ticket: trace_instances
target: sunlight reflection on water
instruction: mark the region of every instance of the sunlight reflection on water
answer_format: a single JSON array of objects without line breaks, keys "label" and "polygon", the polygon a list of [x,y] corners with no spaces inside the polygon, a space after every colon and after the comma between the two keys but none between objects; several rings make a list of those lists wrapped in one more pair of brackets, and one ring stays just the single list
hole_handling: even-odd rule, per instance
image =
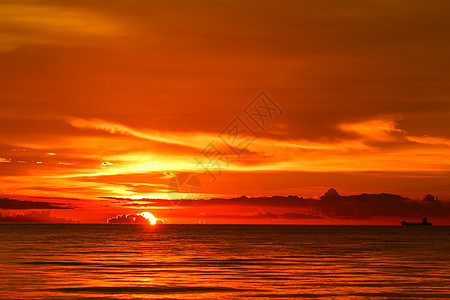
[{"label": "sunlight reflection on water", "polygon": [[139,225],[67,224],[0,224],[1,253],[0,298],[23,299],[123,298],[218,299],[255,298],[352,298],[357,299],[412,298],[448,298],[450,282],[450,227],[407,228],[399,226],[302,226],[238,225],[169,225],[149,226]]}]

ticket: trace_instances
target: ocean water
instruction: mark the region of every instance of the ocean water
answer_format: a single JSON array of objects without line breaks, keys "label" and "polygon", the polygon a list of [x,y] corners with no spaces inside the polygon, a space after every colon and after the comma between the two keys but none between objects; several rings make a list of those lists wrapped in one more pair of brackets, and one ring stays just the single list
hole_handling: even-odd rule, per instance
[{"label": "ocean water", "polygon": [[426,226],[329,226],[231,225],[159,225],[155,226],[99,224],[0,224],[0,298],[5,299],[252,299],[256,298],[267,299],[441,299],[450,298],[450,227]]}]

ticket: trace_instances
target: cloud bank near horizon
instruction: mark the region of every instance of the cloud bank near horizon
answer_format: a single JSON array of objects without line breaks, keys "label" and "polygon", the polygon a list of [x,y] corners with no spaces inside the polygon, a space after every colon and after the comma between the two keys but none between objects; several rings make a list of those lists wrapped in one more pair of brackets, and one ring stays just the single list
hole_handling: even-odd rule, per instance
[{"label": "cloud bank near horizon", "polygon": [[[230,219],[234,218],[249,219],[274,219],[297,220],[320,219],[326,218],[338,220],[366,220],[383,217],[421,217],[425,216],[436,217],[450,217],[450,202],[443,202],[429,194],[424,196],[422,200],[415,200],[397,195],[384,193],[341,196],[335,189],[331,188],[318,199],[306,198],[295,196],[249,197],[245,196],[227,199],[216,198],[208,199],[200,199],[194,202],[190,200],[172,201],[161,199],[143,199],[109,198],[111,200],[117,200],[125,209],[176,210],[180,208],[186,208],[196,212],[201,211],[203,218],[217,218]],[[242,212],[224,213],[218,214],[217,211],[230,211],[240,211]]]}]

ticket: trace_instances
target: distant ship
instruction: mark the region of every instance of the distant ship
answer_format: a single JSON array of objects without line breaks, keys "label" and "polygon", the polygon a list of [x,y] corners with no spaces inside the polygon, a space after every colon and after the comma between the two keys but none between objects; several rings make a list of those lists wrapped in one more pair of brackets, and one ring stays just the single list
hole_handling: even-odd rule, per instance
[{"label": "distant ship", "polygon": [[427,221],[426,217],[424,217],[422,222],[420,223],[409,222],[403,221],[400,223],[403,225],[430,225],[431,227],[432,223],[427,222]]}]

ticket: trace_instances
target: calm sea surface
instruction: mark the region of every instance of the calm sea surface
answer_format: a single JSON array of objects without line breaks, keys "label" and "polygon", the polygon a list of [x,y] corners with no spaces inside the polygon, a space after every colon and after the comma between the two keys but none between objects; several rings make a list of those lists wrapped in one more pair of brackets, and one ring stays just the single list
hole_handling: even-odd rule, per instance
[{"label": "calm sea surface", "polygon": [[144,226],[140,225],[50,224],[0,224],[0,298],[11,299],[227,299],[257,298],[270,299],[276,298],[373,299],[450,299],[450,227],[354,226],[172,225]]}]

